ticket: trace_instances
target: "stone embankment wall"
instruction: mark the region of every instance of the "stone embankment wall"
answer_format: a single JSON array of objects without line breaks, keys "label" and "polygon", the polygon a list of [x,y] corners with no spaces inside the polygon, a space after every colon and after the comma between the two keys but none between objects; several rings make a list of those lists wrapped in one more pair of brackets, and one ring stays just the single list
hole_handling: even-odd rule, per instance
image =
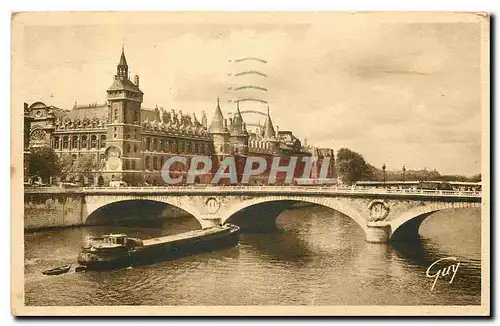
[{"label": "stone embankment wall", "polygon": [[81,225],[87,215],[83,203],[83,195],[78,193],[64,192],[30,193],[28,192],[24,194],[24,229],[28,230],[49,228],[74,226]]}]

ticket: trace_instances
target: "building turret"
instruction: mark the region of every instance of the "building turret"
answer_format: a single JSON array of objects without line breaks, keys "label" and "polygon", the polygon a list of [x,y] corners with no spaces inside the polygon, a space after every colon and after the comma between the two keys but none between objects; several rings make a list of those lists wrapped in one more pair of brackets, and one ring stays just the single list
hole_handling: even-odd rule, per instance
[{"label": "building turret", "polygon": [[244,128],[243,127],[244,123],[239,107],[239,102],[237,102],[237,109],[233,117],[230,130],[231,136],[235,135],[236,136],[245,134]]},{"label": "building turret", "polygon": [[276,134],[270,114],[269,105],[268,108],[266,120],[262,129],[262,134],[263,140],[269,144],[269,149],[272,153],[277,154],[279,153],[279,142],[277,136],[276,138]]},{"label": "building turret", "polygon": [[228,153],[229,147],[229,139],[230,135],[227,126],[227,120],[225,120],[220,107],[220,102],[218,97],[217,100],[217,106],[214,113],[209,129],[209,131],[212,137],[214,145],[214,154],[219,155]]},{"label": "building turret", "polygon": [[268,108],[266,120],[264,124],[263,131],[263,137],[266,139],[274,139],[276,136],[275,130],[270,116],[270,111],[268,106]]},{"label": "building turret", "polygon": [[239,107],[239,102],[237,102],[237,109],[233,117],[232,122],[230,128],[230,134],[231,152],[235,154],[246,155],[248,154],[248,134],[246,130],[246,126],[243,120]]}]

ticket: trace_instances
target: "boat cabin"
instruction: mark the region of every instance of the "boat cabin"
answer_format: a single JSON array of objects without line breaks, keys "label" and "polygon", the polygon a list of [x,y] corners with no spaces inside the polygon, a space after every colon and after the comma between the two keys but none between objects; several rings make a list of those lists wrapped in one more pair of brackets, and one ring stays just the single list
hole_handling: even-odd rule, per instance
[{"label": "boat cabin", "polygon": [[111,234],[103,236],[103,240],[104,244],[111,245],[116,245],[125,246],[127,242],[127,235],[125,234]]}]

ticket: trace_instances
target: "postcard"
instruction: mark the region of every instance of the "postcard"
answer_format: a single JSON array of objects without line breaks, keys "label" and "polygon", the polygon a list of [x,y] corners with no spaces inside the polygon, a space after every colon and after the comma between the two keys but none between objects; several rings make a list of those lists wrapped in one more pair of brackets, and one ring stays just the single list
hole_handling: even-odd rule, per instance
[{"label": "postcard", "polygon": [[12,14],[12,242],[11,281],[12,313],[17,316],[109,315],[206,316],[377,316],[490,316],[490,19],[488,13],[350,12],[22,12]]}]

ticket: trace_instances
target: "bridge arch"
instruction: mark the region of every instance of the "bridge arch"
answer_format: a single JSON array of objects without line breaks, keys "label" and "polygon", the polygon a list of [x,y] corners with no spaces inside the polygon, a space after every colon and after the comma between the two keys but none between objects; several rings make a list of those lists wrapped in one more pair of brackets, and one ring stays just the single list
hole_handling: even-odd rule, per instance
[{"label": "bridge arch", "polygon": [[391,241],[406,241],[414,239],[419,239],[419,229],[424,220],[435,212],[463,208],[481,208],[481,202],[432,202],[406,211],[390,221],[391,231]]},{"label": "bridge arch", "polygon": [[87,215],[83,221],[84,225],[90,217],[99,210],[109,206],[121,203],[134,201],[143,202],[151,202],[160,203],[174,207],[183,211],[192,216],[199,224],[202,228],[207,226],[207,222],[202,219],[199,211],[194,206],[185,204],[178,200],[175,200],[175,197],[161,196],[94,196],[87,196],[85,202]]},{"label": "bridge arch", "polygon": [[258,197],[251,199],[242,201],[232,205],[226,210],[221,213],[221,224],[225,223],[234,215],[240,211],[247,208],[261,204],[275,202],[291,201],[296,202],[303,202],[315,204],[337,211],[347,216],[356,222],[365,233],[367,228],[366,221],[359,209],[350,204],[346,199],[340,198],[305,197],[291,196],[270,196],[268,197]]}]

